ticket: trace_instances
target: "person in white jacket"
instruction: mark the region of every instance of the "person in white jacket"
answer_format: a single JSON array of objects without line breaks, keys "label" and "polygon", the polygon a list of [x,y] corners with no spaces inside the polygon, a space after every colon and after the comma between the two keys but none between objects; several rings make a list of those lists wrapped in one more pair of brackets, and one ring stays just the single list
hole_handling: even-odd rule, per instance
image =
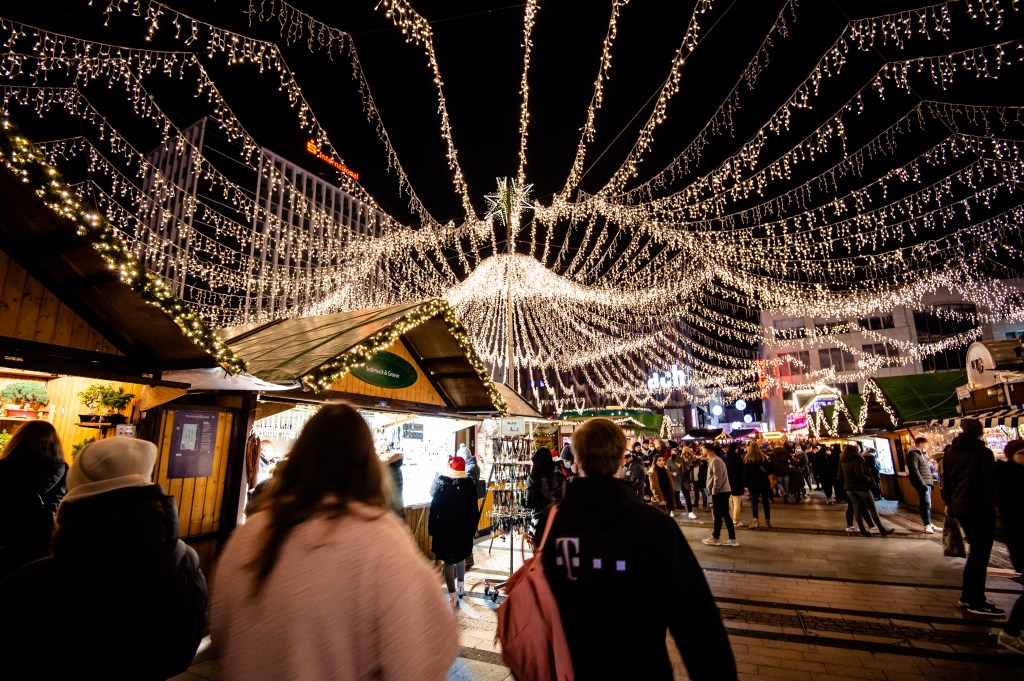
[{"label": "person in white jacket", "polygon": [[[702,445],[702,455],[708,459],[708,469],[707,488],[712,500],[714,521],[713,534],[701,541],[705,544],[712,545],[738,546],[734,525],[729,513],[729,499],[731,492],[726,463],[721,457],[715,445],[709,441]],[[728,539],[722,540],[721,533],[723,521],[727,529]]]},{"label": "person in white jacket", "polygon": [[375,453],[371,433],[359,413],[346,405],[328,405],[308,422],[275,476],[262,508],[232,533],[219,559],[211,589],[210,630],[220,679],[227,681],[278,681],[282,679],[318,679],[443,680],[459,651],[457,623],[438,586],[438,580],[402,520],[389,511],[383,468]]}]

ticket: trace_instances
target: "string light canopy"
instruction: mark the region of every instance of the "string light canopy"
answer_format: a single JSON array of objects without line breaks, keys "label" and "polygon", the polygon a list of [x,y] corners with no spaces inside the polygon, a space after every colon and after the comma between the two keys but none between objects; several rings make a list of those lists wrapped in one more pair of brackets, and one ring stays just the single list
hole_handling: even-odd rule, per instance
[{"label": "string light canopy", "polygon": [[[464,66],[452,56],[449,30],[417,2],[385,0],[370,7],[380,25],[406,40],[399,68],[382,79],[370,31],[342,9],[324,18],[284,0],[257,0],[205,13],[154,0],[109,0],[90,9],[97,21],[68,29],[29,7],[0,19],[0,108],[68,180],[69,199],[101,215],[131,260],[174,275],[171,285],[197,320],[213,327],[428,299],[442,301],[494,376],[511,375],[541,406],[562,412],[601,402],[662,406],[681,388],[699,403],[748,400],[778,387],[777,368],[799,369],[807,384],[868,379],[879,371],[964,346],[978,338],[982,322],[1024,320],[1024,295],[1006,280],[1021,275],[1023,94],[1007,86],[1024,76],[1024,18],[1013,0],[886,3],[692,0],[655,11],[638,0],[607,0],[598,21],[531,0],[516,9],[484,8],[518,35],[513,79],[495,67],[487,82],[519,98],[505,118],[518,141],[480,153],[468,139],[483,107],[465,109],[464,81],[443,76]],[[365,171],[331,181],[352,196],[354,209],[334,210],[308,191],[305,176],[267,161],[275,138],[257,133],[262,110],[293,111],[287,124],[334,167],[380,166],[391,177],[386,184]],[[592,48],[558,53],[590,55],[588,97],[555,133],[551,74],[580,82],[578,71],[559,70],[548,44],[556,27],[586,23]],[[954,319],[963,331],[916,344],[855,323],[902,306]],[[298,64],[341,69],[331,87],[351,91],[349,127],[332,127],[315,91],[325,80],[304,80]],[[437,145],[410,139],[394,103],[417,96],[436,119]],[[757,322],[758,312],[836,321],[798,338],[780,337]],[[189,89],[214,133],[235,149],[230,158],[194,134],[180,110]],[[853,368],[812,371],[787,351],[839,348],[854,357]],[[973,312],[932,309],[922,301],[941,290],[976,306]],[[374,140],[374,152],[347,164],[341,153],[355,135]],[[440,155],[430,174],[415,168],[423,146]],[[260,106],[245,106],[234,79],[243,77]],[[512,174],[486,195],[497,166]],[[267,188],[274,201],[263,201],[253,187]],[[111,235],[94,234],[101,249]]]}]

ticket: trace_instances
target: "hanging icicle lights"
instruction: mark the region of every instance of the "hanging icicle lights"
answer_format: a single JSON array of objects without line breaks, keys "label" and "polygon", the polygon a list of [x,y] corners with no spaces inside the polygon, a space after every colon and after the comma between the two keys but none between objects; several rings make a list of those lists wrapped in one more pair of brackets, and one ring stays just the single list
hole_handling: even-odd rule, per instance
[{"label": "hanging icicle lights", "polygon": [[[102,11],[108,23],[142,20],[135,41],[102,42],[0,18],[0,111],[17,121],[33,114],[47,123],[72,116],[81,133],[32,139],[51,165],[67,172],[74,200],[101,213],[134,259],[181,274],[178,291],[193,313],[215,326],[429,299],[445,299],[496,376],[510,359],[536,402],[558,409],[583,408],[587,393],[621,404],[665,404],[671,389],[648,377],[669,370],[698,403],[733,385],[748,399],[776,384],[764,371],[794,358],[758,360],[758,350],[840,348],[855,357],[856,370],[806,372],[806,381],[863,380],[880,370],[968,344],[979,336],[976,328],[920,346],[863,328],[851,320],[905,306],[921,310],[925,296],[945,289],[978,306],[977,314],[953,313],[964,323],[1024,319],[1023,294],[1001,280],[1019,276],[1024,202],[1021,198],[1023,101],[1005,85],[1024,76],[1021,13],[1013,0],[949,0],[876,16],[845,17],[784,93],[763,99],[811,7],[780,0],[738,69],[721,71],[726,93],[685,139],[668,129],[694,92],[690,72],[731,13],[744,12],[744,3],[691,0],[667,62],[647,64],[662,77],[615,161],[597,178],[603,117],[618,63],[614,58],[639,0],[609,0],[594,86],[562,184],[530,199],[530,141],[539,139],[529,106],[538,27],[544,26],[545,6],[530,0],[522,8],[521,78],[507,85],[520,91],[517,170],[496,196],[516,213],[477,213],[473,203],[494,186],[471,186],[463,169],[431,23],[407,0],[380,0],[375,9],[419,51],[436,97],[439,131],[461,218],[440,220],[426,208],[402,164],[403,150],[389,134],[350,34],[282,0],[249,0],[248,24],[277,24],[282,44],[255,39],[153,0],[111,0]],[[356,236],[337,215],[316,204],[292,176],[271,165],[212,75],[227,66],[267,74],[266,97],[282,97],[295,111],[298,126],[328,158],[342,162],[281,49],[301,49],[345,65],[414,224],[385,215],[376,233]],[[236,160],[281,196],[293,219],[272,212],[179,126],[160,101],[161,81],[193,82],[220,134],[240,148]],[[754,321],[757,310],[840,321],[799,340],[779,339]],[[154,162],[137,131],[144,127],[208,190],[202,194]],[[339,177],[339,185],[371,213],[382,212],[379,203],[351,178]],[[98,88],[123,96],[136,118],[131,126],[109,110]],[[266,309],[248,293],[268,291],[287,305]],[[862,352],[849,334],[892,350],[883,354]],[[137,47],[139,43],[177,46],[171,51]]]}]

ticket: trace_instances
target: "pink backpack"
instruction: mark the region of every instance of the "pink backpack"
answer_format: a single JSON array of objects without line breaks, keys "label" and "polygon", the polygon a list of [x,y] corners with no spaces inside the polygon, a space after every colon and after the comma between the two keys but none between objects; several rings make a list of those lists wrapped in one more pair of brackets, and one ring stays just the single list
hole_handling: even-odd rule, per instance
[{"label": "pink backpack", "polygon": [[543,535],[534,556],[524,562],[523,566],[511,575],[505,586],[507,598],[498,608],[495,640],[502,643],[502,657],[516,679],[535,681],[572,681],[574,677],[571,658],[561,621],[557,602],[544,573],[541,550],[547,538],[558,507],[552,505]]}]

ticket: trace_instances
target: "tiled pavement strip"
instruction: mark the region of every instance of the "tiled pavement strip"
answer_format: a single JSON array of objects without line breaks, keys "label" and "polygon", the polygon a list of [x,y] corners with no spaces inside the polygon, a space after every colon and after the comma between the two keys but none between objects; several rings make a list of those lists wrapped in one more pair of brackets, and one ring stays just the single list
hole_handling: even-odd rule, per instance
[{"label": "tiled pavement strip", "polygon": [[[914,514],[887,501],[879,504],[884,521],[899,530],[891,538],[850,536],[845,531],[844,505],[825,506],[819,495],[810,503],[773,505],[773,529],[738,529],[739,548],[706,546],[699,541],[710,532],[710,513],[702,512],[697,520],[678,519],[682,530],[704,569],[729,635],[742,679],[820,680],[873,679],[888,681],[926,679],[1024,679],[1024,656],[1003,651],[994,644],[1000,621],[970,618],[957,605],[963,560],[943,557],[940,534],[924,535]],[[462,651],[449,673],[449,681],[512,679],[493,641],[496,605],[483,595],[484,581],[508,575],[509,557],[506,541],[479,539],[475,553],[476,564],[466,578],[471,591],[459,609]],[[989,598],[1008,611],[1022,587],[996,568],[988,578]],[[208,653],[202,650],[192,668],[175,680],[217,679]],[[688,677],[669,637],[669,648],[678,680]],[[1005,554],[998,545],[991,565],[1005,567]],[[514,565],[521,564],[517,537]],[[744,505],[744,519],[749,522],[750,510]]]}]

